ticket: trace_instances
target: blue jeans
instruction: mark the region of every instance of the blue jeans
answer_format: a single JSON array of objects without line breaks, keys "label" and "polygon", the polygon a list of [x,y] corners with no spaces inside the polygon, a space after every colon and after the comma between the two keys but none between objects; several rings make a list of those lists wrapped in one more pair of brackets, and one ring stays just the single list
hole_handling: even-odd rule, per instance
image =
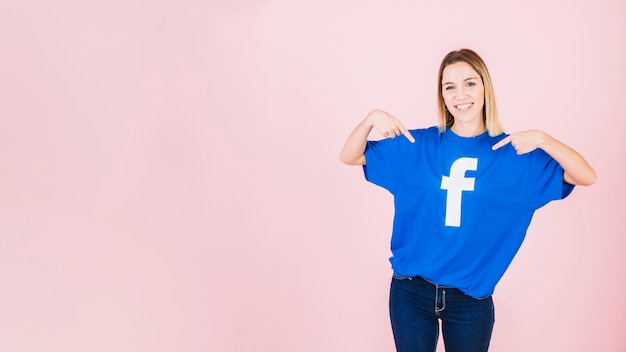
[{"label": "blue jeans", "polygon": [[419,277],[403,277],[394,275],[391,285],[389,306],[392,327],[397,352],[435,352],[439,334],[439,320],[441,320],[444,344],[447,352],[484,352],[488,350],[494,323],[494,308],[491,296],[478,299],[472,297],[455,288],[438,285]]}]

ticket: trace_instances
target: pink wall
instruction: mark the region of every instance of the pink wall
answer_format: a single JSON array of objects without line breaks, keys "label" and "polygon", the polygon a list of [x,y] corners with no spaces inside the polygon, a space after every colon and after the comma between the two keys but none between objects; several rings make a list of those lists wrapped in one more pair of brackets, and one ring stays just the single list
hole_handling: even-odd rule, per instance
[{"label": "pink wall", "polygon": [[523,248],[495,293],[497,320],[491,351],[626,351],[625,219],[624,100],[626,93],[626,7],[623,1],[526,1],[510,6],[497,1],[221,1],[221,5],[198,1],[3,1],[0,15],[0,352],[84,352],[257,351],[262,352],[391,351],[393,344],[387,316],[389,236],[392,212],[391,196],[365,181],[360,170],[339,164],[338,153],[352,127],[373,108],[386,108],[413,129],[435,124],[435,80],[439,61],[448,51],[462,47],[474,48],[486,59],[494,79],[501,116],[508,130],[541,128],[577,148],[597,170],[600,182],[591,188],[580,188],[566,201],[552,203],[537,214]]}]

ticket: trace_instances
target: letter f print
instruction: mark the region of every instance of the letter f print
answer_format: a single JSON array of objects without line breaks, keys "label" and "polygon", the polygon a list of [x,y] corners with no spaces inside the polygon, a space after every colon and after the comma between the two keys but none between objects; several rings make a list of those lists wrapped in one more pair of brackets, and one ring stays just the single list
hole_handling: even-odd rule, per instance
[{"label": "letter f print", "polygon": [[474,191],[475,178],[465,178],[465,172],[469,170],[476,171],[478,160],[477,158],[462,157],[454,161],[451,166],[449,176],[442,176],[441,189],[447,191],[446,205],[445,226],[454,227],[460,227],[461,217],[462,191]]}]

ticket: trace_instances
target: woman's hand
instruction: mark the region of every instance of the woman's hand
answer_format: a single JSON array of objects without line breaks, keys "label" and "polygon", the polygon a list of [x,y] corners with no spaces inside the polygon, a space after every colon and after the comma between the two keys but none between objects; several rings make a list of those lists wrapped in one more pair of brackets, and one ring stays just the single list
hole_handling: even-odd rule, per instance
[{"label": "woman's hand", "polygon": [[413,137],[408,130],[398,119],[384,111],[380,110],[373,110],[365,119],[366,123],[372,126],[383,136],[386,137],[394,138],[397,136],[403,135],[412,143],[416,142]]},{"label": "woman's hand", "polygon": [[589,185],[594,184],[597,180],[595,171],[578,152],[543,131],[536,130],[513,133],[494,145],[491,149],[496,150],[504,146],[509,143],[513,146],[519,155],[528,153],[538,148],[542,149],[558,162],[564,168],[564,173],[563,178],[566,183],[577,185]]},{"label": "woman's hand", "polygon": [[405,135],[411,143],[415,142],[414,138],[399,120],[387,113],[381,110],[374,110],[368,114],[366,118],[360,122],[348,138],[342,150],[341,150],[339,159],[344,163],[350,165],[366,165],[366,160],[364,154],[366,148],[367,140],[370,131],[374,128],[381,134],[386,137],[396,138],[396,136]]},{"label": "woman's hand", "polygon": [[531,152],[542,145],[546,143],[546,138],[547,134],[545,132],[538,130],[533,130],[527,131],[516,132],[506,137],[496,144],[492,146],[492,150],[496,150],[504,146],[509,143],[513,146],[517,153],[519,155]]}]

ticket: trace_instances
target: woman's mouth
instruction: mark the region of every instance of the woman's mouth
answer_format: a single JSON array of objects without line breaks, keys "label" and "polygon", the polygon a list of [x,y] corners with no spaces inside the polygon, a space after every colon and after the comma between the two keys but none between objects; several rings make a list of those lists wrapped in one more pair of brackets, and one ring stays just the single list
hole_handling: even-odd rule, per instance
[{"label": "woman's mouth", "polygon": [[456,109],[463,111],[467,110],[474,104],[472,103],[468,103],[464,104],[456,105]]}]

